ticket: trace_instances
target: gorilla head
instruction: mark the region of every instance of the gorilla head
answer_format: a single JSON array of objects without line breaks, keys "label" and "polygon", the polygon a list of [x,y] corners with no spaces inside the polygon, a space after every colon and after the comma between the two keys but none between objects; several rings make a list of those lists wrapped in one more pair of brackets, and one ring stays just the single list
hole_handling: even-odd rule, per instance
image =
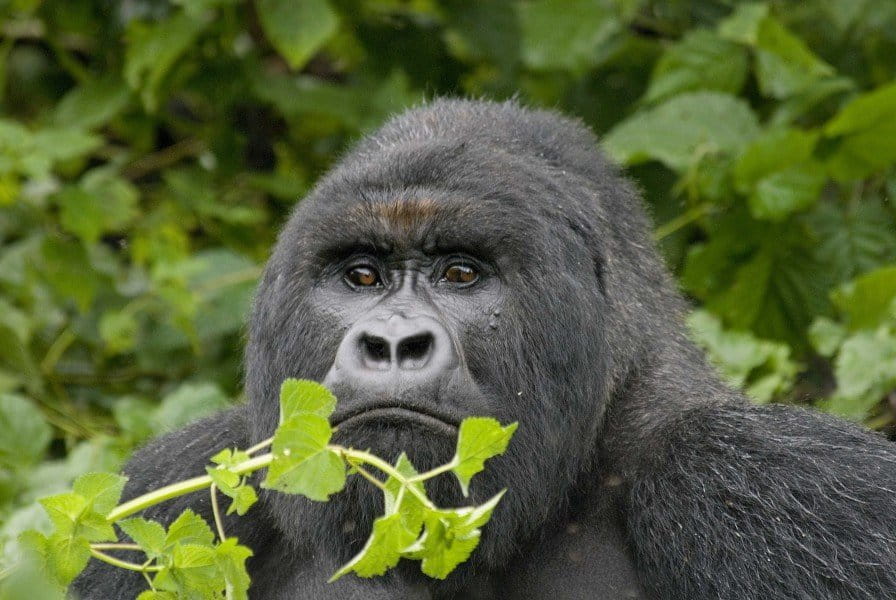
[{"label": "gorilla head", "polygon": [[[596,152],[596,141],[582,126],[551,113],[526,111],[514,104],[439,101],[403,114],[363,141],[326,175],[296,210],[282,232],[257,294],[247,354],[247,381],[254,442],[268,437],[276,425],[278,385],[288,376],[314,379],[330,385],[339,401],[334,420],[338,441],[393,459],[406,450],[418,468],[429,468],[452,457],[458,421],[468,415],[493,416],[503,423],[521,422],[510,450],[473,483],[474,500],[482,500],[504,487],[511,488],[473,560],[502,564],[519,545],[564,513],[573,492],[595,469],[610,398],[623,384],[654,336],[664,336],[662,321],[677,311],[655,252],[643,244],[647,225],[635,193]],[[365,538],[380,495],[362,481],[324,505],[281,495],[268,496],[285,534],[351,550]],[[431,484],[436,500],[446,504],[463,504],[455,482],[445,476]]]}]

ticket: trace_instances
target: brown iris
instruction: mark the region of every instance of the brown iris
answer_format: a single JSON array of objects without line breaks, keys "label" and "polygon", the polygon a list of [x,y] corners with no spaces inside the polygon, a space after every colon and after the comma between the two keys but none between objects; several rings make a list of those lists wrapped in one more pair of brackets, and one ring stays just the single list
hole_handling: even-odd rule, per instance
[{"label": "brown iris", "polygon": [[444,281],[455,284],[469,284],[474,282],[478,279],[479,275],[476,269],[472,266],[468,264],[456,264],[448,267],[445,272],[443,278]]},{"label": "brown iris", "polygon": [[349,269],[346,274],[346,279],[353,285],[357,287],[371,287],[380,285],[380,277],[376,270],[368,266],[356,266]]}]

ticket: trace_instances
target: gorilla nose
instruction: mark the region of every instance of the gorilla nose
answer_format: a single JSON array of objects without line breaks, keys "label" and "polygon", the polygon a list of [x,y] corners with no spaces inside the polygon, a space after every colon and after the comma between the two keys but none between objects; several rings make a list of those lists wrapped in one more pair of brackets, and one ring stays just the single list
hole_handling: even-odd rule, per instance
[{"label": "gorilla nose", "polygon": [[435,340],[433,334],[427,330],[401,339],[392,339],[367,332],[360,336],[359,342],[360,346],[359,355],[364,367],[374,370],[389,370],[395,367],[408,370],[421,369],[426,367],[434,353]]},{"label": "gorilla nose", "polygon": [[409,317],[393,314],[387,318],[371,319],[360,322],[351,328],[339,347],[333,369],[341,378],[354,379],[357,384],[378,382],[384,385],[401,385],[405,383],[423,384],[430,380],[434,383],[457,365],[458,359],[447,331],[437,320],[427,316]]}]

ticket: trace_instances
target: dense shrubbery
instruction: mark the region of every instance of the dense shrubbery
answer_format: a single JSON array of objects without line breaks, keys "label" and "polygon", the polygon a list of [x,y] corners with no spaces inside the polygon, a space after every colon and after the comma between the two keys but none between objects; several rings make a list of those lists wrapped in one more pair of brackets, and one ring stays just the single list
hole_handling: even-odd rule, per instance
[{"label": "dense shrubbery", "polygon": [[579,115],[603,135],[607,152],[628,165],[644,189],[657,223],[656,235],[684,290],[702,307],[690,318],[694,334],[724,373],[758,400],[810,403],[884,429],[893,423],[896,383],[896,4],[888,0],[815,0],[746,4],[613,0],[460,2],[453,0],[256,0],[11,1],[0,4],[0,469],[0,572],[17,555],[16,533],[45,522],[34,498],[59,491],[83,471],[114,469],[136,443],[239,399],[243,319],[262,263],[287,210],[349,141],[403,107],[441,93],[520,99]]}]

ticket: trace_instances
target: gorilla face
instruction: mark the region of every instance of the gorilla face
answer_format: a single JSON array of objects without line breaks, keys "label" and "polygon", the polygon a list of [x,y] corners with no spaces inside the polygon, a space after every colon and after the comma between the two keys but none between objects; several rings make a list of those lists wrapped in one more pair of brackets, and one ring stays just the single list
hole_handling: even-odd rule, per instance
[{"label": "gorilla face", "polygon": [[[370,450],[393,461],[404,450],[419,469],[435,467],[452,457],[459,421],[468,415],[493,416],[503,423],[521,422],[511,448],[472,483],[473,501],[480,501],[508,486],[505,504],[488,528],[475,559],[500,563],[531,533],[562,511],[568,491],[592,464],[604,404],[598,401],[606,384],[601,347],[604,303],[596,257],[577,223],[595,219],[574,194],[582,191],[556,182],[557,172],[542,160],[460,140],[435,138],[421,142],[392,144],[370,153],[363,146],[345,158],[299,206],[282,233],[258,292],[247,355],[247,385],[253,407],[255,440],[267,438],[276,426],[278,384],[288,376],[321,380],[337,394],[335,442]],[[357,550],[381,504],[379,491],[352,477],[346,491],[325,504],[279,495],[268,496],[285,534],[332,547],[341,557]],[[443,476],[429,486],[435,500],[446,505],[465,505],[455,481]],[[582,207],[570,217],[570,202]]]}]

